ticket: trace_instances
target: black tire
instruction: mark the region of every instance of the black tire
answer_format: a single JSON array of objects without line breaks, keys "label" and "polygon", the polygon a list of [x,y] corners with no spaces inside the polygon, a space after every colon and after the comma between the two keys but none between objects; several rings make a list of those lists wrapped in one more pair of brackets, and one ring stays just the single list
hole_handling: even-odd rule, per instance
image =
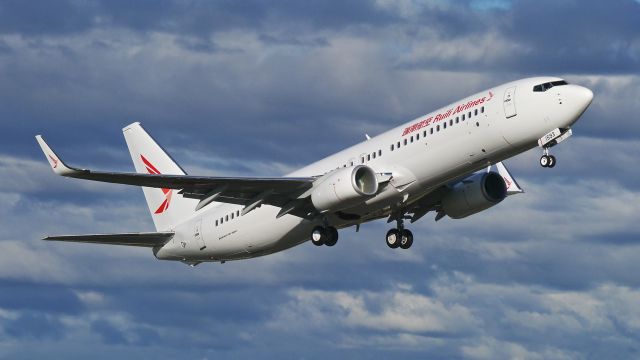
[{"label": "black tire", "polygon": [[542,155],[540,159],[540,165],[545,168],[549,166],[549,161],[550,163],[549,157],[546,155]]},{"label": "black tire", "polygon": [[547,157],[549,158],[549,164],[546,166],[549,168],[553,168],[556,164],[556,160],[555,156],[551,155]]},{"label": "black tire", "polygon": [[330,247],[335,245],[337,243],[339,235],[337,229],[331,226],[326,228],[326,231],[327,237],[324,243],[325,245]]},{"label": "black tire", "polygon": [[406,229],[402,231],[402,235],[400,241],[400,248],[404,249],[408,249],[412,246],[413,242],[413,235],[411,231]]},{"label": "black tire", "polygon": [[400,232],[396,229],[390,229],[387,233],[386,238],[386,242],[389,248],[390,248],[394,249],[399,247],[400,245]]},{"label": "black tire", "polygon": [[312,243],[317,246],[321,246],[324,245],[327,238],[327,232],[325,228],[320,226],[316,226],[312,231],[310,236],[311,240]]}]

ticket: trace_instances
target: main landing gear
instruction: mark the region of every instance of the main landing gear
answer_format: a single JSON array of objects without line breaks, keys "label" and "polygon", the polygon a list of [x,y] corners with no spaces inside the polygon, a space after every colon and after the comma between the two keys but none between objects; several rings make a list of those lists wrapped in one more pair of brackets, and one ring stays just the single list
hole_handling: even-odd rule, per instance
[{"label": "main landing gear", "polygon": [[314,245],[319,246],[325,245],[330,247],[335,245],[338,240],[338,232],[336,228],[332,226],[316,226],[311,233],[311,241]]},{"label": "main landing gear", "polygon": [[403,220],[398,218],[397,223],[397,228],[389,230],[386,235],[386,243],[390,248],[394,249],[399,247],[403,249],[408,249],[412,246],[413,242],[413,235],[411,231],[404,228]]}]

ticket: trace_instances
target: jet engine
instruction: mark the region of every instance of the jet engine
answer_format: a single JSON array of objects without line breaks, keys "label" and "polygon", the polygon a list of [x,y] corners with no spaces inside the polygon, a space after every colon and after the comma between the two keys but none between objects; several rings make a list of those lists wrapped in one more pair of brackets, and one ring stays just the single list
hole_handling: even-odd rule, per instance
[{"label": "jet engine", "polygon": [[486,173],[480,173],[470,176],[454,186],[442,199],[442,207],[445,213],[450,217],[454,219],[460,219],[487,209],[501,202],[507,196],[507,187],[503,178],[497,173],[491,171]]},{"label": "jet engine", "polygon": [[314,207],[320,212],[341,210],[357,204],[358,201],[362,201],[376,194],[378,190],[378,184],[375,173],[370,167],[363,165],[358,166],[338,169],[326,175],[324,179],[319,179],[320,182],[313,191],[311,195],[311,200]]}]

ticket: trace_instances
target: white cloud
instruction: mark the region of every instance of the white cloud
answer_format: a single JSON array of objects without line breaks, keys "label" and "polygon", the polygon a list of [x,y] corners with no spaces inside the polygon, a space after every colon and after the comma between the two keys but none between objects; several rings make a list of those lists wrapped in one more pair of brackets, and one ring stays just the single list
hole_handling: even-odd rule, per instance
[{"label": "white cloud", "polygon": [[[277,316],[271,327],[295,331],[311,324],[315,327],[320,326],[334,326],[366,329],[366,331],[416,334],[427,333],[449,334],[470,332],[478,324],[469,311],[465,308],[456,304],[445,304],[434,298],[404,290],[400,290],[385,292],[365,292],[331,291],[297,289],[290,292],[291,300],[280,308]],[[338,323],[327,323],[327,319],[332,319]]]},{"label": "white cloud", "polygon": [[50,253],[44,248],[39,248],[25,244],[26,241],[0,241],[0,278],[18,280],[65,282],[71,279],[77,278],[77,274],[73,272],[67,261],[60,257]]}]

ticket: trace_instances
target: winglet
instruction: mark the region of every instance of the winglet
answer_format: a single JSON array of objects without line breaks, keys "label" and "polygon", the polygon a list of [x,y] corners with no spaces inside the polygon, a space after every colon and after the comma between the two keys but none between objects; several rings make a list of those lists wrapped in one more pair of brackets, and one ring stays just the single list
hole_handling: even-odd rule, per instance
[{"label": "winglet", "polygon": [[507,195],[512,195],[520,193],[524,193],[524,191],[517,183],[505,166],[502,162],[498,162],[496,165],[498,172],[503,178],[507,187]]},{"label": "winglet", "polygon": [[70,167],[65,164],[51,148],[50,148],[41,135],[34,136],[35,137],[45,155],[46,158],[55,173],[62,176],[71,176],[81,170]]}]

